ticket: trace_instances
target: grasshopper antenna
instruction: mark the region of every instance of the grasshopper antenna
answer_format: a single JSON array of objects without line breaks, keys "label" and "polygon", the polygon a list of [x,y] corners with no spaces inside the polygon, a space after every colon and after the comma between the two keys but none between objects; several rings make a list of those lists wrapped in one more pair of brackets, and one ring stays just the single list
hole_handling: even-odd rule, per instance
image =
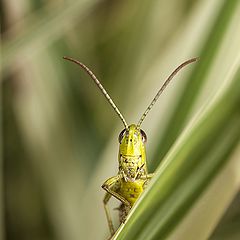
[{"label": "grasshopper antenna", "polygon": [[120,118],[122,121],[125,127],[125,129],[128,129],[128,125],[125,120],[123,116],[111,98],[100,82],[91,70],[86,66],[82,63],[77,60],[74,59],[70,57],[64,56],[63,58],[66,60],[70,61],[80,66],[91,78],[92,79],[103,94],[114,110]]},{"label": "grasshopper antenna", "polygon": [[138,128],[140,128],[140,126],[147,115],[152,108],[154,104],[155,104],[159,97],[165,89],[170,82],[179,71],[186,66],[191,63],[195,62],[200,58],[193,58],[184,62],[175,69],[170,75],[164,83],[152,101],[143,114],[139,121],[137,125]]}]

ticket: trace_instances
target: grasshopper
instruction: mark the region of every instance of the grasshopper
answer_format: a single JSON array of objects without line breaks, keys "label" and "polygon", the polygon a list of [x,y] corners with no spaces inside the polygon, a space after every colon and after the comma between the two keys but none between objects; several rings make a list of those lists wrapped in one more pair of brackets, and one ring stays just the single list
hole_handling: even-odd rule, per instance
[{"label": "grasshopper", "polygon": [[109,200],[112,196],[119,200],[121,203],[119,209],[118,207],[120,223],[124,223],[129,212],[136,201],[147,186],[149,182],[154,175],[154,173],[148,173],[147,167],[145,145],[147,141],[147,137],[145,132],[140,127],[145,118],[159,97],[172,79],[182,68],[191,63],[195,62],[199,58],[193,58],[184,62],[175,69],[169,76],[159,90],[141,117],[137,124],[128,125],[123,116],[109,95],[100,82],[90,69],[80,62],[79,61],[69,57],[65,57],[63,58],[75,63],[85,70],[86,72],[92,79],[98,87],[119,117],[123,123],[124,128],[120,133],[118,138],[119,142],[119,152],[118,157],[119,167],[118,174],[108,179],[103,183],[102,187],[106,192],[103,201],[104,207],[111,236],[113,236],[115,232],[113,224],[107,204]]}]

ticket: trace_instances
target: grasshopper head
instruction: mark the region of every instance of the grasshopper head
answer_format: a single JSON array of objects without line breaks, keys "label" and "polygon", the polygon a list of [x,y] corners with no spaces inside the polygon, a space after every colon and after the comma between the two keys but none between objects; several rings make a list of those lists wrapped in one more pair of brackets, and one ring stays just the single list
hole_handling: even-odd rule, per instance
[{"label": "grasshopper head", "polygon": [[128,129],[125,129],[120,133],[119,138],[120,147],[119,148],[119,171],[123,176],[126,182],[127,181],[133,181],[138,177],[146,173],[146,159],[145,148],[144,144],[146,141],[146,135],[143,130],[139,129],[136,125],[133,124],[128,127]]}]

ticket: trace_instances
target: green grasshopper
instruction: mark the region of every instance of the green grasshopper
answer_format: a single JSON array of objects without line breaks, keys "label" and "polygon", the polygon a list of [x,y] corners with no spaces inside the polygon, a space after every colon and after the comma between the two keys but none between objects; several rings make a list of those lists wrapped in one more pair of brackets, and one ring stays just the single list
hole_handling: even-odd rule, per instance
[{"label": "green grasshopper", "polygon": [[182,68],[191,63],[195,62],[197,58],[190,59],[184,62],[176,68],[166,80],[154,98],[145,111],[137,124],[128,125],[123,116],[107,92],[92,71],[82,63],[69,57],[65,57],[63,58],[75,63],[85,70],[96,84],[112,107],[124,124],[124,128],[119,135],[119,152],[118,156],[119,168],[117,175],[108,179],[103,183],[102,187],[106,192],[103,202],[106,215],[111,235],[112,237],[115,232],[113,224],[107,204],[112,195],[122,203],[118,209],[119,213],[120,223],[124,223],[129,212],[134,204],[146,187],[154,174],[152,173],[149,174],[147,169],[146,158],[145,144],[147,140],[147,137],[145,133],[140,127],[143,121],[161,94],[173,78]]}]

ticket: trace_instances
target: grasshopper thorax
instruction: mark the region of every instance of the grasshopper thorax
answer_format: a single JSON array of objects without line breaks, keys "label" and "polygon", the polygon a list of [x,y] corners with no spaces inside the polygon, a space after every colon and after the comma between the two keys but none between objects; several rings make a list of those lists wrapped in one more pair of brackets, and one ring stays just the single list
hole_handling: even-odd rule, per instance
[{"label": "grasshopper thorax", "polygon": [[146,174],[146,156],[145,149],[146,135],[144,131],[136,126],[137,125],[133,124],[126,129],[125,129],[120,133],[119,138],[119,144],[120,142],[119,151],[119,171],[120,173],[126,181],[133,181],[138,178],[139,178],[143,175]]}]

